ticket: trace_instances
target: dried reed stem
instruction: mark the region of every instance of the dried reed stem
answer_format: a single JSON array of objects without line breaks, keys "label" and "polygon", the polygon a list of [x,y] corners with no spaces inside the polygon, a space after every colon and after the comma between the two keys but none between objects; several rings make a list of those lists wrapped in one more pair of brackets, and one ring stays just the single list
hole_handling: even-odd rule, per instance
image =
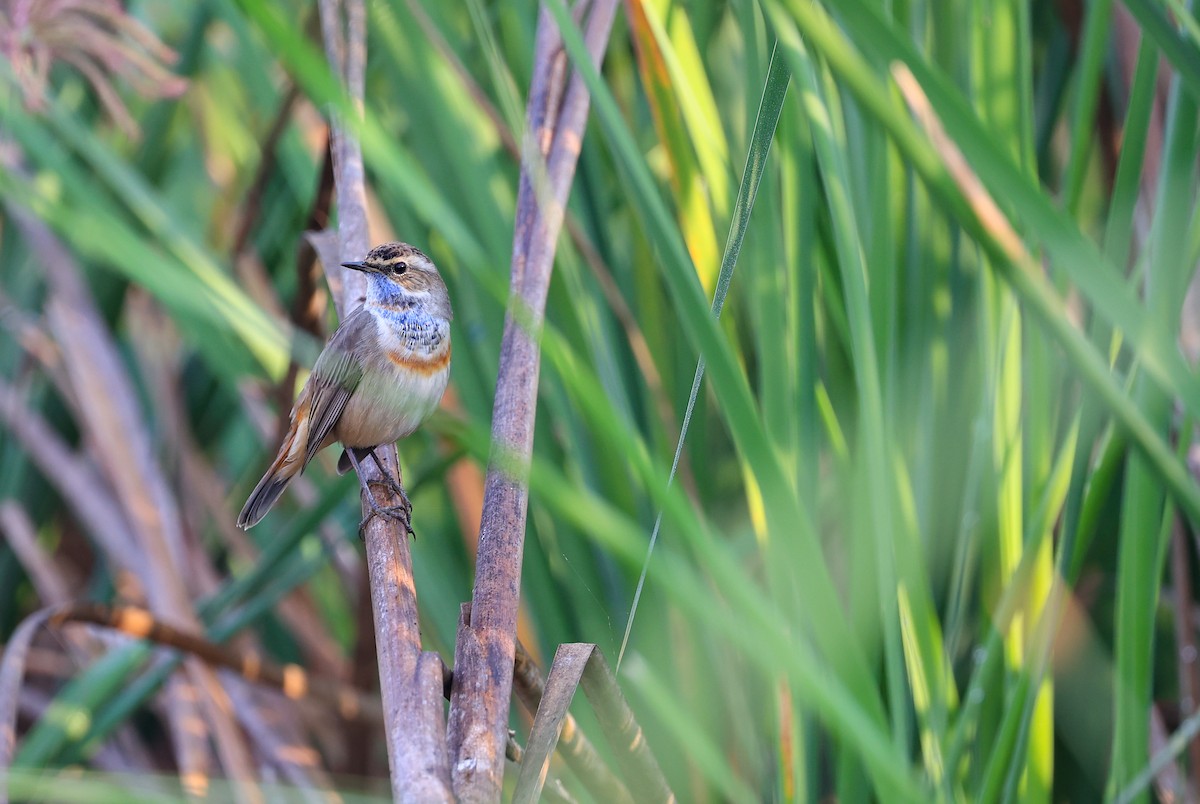
[{"label": "dried reed stem", "polygon": [[[399,800],[450,801],[448,760],[444,739],[440,656],[422,653],[416,594],[408,539],[405,524],[373,516],[364,531],[393,797]],[[342,317],[365,299],[365,278],[339,268],[340,262],[361,259],[369,249],[364,168],[361,149],[345,120],[334,118],[332,125],[331,151],[333,158],[338,219],[337,260],[322,259],[335,287],[341,286],[336,299]],[[361,0],[320,0],[319,10],[327,58],[335,73],[344,80],[355,110],[362,110],[366,53],[366,10]],[[364,462],[365,478],[381,507],[398,505],[373,462]],[[394,445],[378,450],[389,472],[399,479],[398,462]]]},{"label": "dried reed stem", "polygon": [[[500,798],[512,681],[522,559],[528,497],[526,473],[532,450],[540,358],[538,340],[564,210],[580,151],[589,107],[589,95],[579,74],[567,76],[566,57],[556,25],[545,8],[539,19],[514,235],[509,308],[504,329],[493,414],[492,453],[486,483],[475,586],[469,622],[461,623],[456,649],[455,679],[448,726],[455,796],[464,801],[496,801]],[[593,62],[599,65],[615,12],[616,0],[599,0],[577,4],[576,16],[588,11],[585,35]]]}]

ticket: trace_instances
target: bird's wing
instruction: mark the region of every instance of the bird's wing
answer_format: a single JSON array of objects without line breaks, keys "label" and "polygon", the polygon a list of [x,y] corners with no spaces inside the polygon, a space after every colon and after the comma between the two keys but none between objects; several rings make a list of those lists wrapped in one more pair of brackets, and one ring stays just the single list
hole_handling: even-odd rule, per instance
[{"label": "bird's wing", "polygon": [[309,462],[324,445],[325,440],[339,420],[347,404],[363,375],[363,366],[358,354],[365,340],[375,337],[373,316],[360,307],[343,321],[319,356],[307,383],[311,401],[309,434],[306,446],[305,463]]}]

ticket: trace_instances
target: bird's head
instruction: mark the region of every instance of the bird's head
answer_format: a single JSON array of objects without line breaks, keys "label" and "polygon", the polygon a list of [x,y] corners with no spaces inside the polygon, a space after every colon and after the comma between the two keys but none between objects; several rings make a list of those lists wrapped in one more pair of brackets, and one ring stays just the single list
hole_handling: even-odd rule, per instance
[{"label": "bird's head", "polygon": [[422,290],[430,276],[440,279],[437,269],[430,258],[418,249],[408,244],[400,242],[391,242],[377,246],[370,250],[362,261],[341,263],[344,267],[379,276],[394,282],[412,291]]},{"label": "bird's head", "polygon": [[372,248],[362,261],[341,263],[343,266],[367,274],[376,291],[369,295],[381,300],[405,296],[409,298],[427,296],[438,307],[444,299],[446,307],[445,316],[449,317],[448,302],[445,285],[433,261],[416,247],[400,242],[390,242]]}]

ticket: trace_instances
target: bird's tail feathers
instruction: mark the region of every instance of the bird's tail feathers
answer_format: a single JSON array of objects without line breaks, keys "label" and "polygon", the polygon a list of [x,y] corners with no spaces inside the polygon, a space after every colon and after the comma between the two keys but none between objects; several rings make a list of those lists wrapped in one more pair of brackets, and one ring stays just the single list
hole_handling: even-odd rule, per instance
[{"label": "bird's tail feathers", "polygon": [[237,520],[237,525],[246,530],[258,523],[278,499],[290,482],[303,466],[303,461],[289,460],[289,441],[284,444],[279,454],[251,494]]}]

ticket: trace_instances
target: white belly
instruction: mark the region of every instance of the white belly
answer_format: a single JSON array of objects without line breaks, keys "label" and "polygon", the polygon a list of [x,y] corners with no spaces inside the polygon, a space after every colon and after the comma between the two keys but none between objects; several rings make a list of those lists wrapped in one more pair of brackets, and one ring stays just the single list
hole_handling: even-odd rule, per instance
[{"label": "white belly", "polygon": [[335,435],[345,447],[372,447],[393,442],[412,433],[437,406],[445,390],[449,376],[448,366],[434,373],[425,374],[388,365],[368,368],[346,406],[335,429]]}]

